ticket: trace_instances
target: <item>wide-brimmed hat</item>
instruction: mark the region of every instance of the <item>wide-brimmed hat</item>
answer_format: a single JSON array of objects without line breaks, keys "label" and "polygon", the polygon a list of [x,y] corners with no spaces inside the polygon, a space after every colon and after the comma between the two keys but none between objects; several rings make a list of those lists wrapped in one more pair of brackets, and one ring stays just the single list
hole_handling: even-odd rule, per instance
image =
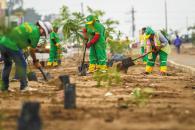
[{"label": "wide-brimmed hat", "polygon": [[53,28],[51,23],[47,21],[46,22],[40,21],[38,21],[37,24],[44,30],[46,38],[47,36],[48,38],[48,35],[52,32]]}]

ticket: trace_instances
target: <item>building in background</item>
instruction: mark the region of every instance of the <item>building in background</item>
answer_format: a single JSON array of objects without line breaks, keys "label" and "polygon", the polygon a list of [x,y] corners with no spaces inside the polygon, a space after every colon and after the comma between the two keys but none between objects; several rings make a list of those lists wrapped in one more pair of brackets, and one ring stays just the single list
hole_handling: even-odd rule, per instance
[{"label": "building in background", "polygon": [[4,26],[5,22],[5,14],[7,6],[7,4],[6,0],[0,0],[0,26]]},{"label": "building in background", "polygon": [[23,1],[24,0],[0,0],[0,9],[2,13],[0,15],[2,20],[0,20],[0,22],[1,22],[7,27],[11,27],[16,26],[22,23],[23,23],[24,19]]}]

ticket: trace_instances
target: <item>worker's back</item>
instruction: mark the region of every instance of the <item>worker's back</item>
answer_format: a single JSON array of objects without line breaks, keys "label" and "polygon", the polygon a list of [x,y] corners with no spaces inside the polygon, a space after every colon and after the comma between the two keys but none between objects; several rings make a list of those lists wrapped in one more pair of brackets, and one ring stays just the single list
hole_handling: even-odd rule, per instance
[{"label": "worker's back", "polygon": [[24,23],[12,29],[12,31],[5,36],[2,37],[0,41],[0,44],[4,46],[13,50],[25,49],[26,48],[29,46],[33,47],[34,48],[36,47],[40,37],[40,33],[38,27],[36,25],[28,23]]}]

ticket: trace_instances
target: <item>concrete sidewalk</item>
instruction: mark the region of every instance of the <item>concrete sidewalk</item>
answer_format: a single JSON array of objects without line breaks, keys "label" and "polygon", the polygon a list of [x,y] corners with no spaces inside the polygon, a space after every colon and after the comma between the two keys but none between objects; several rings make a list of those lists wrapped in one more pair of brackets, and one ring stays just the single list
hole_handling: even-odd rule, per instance
[{"label": "concrete sidewalk", "polygon": [[[195,55],[186,54],[180,53],[182,54],[177,54],[173,48],[172,49],[172,53],[169,55],[168,60],[168,64],[171,66],[181,70],[185,72],[187,72],[195,76]],[[189,45],[185,46],[182,47],[187,48],[188,48]]]},{"label": "concrete sidewalk", "polygon": [[195,68],[195,55],[180,54],[176,54],[172,53],[174,54],[170,54],[168,59],[177,63],[180,64],[188,66],[193,67]]}]

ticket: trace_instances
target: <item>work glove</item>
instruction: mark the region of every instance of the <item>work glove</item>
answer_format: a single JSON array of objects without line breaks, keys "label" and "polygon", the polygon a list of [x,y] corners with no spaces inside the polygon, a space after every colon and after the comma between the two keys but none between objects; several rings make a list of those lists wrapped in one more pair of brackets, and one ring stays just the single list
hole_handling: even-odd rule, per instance
[{"label": "work glove", "polygon": [[162,47],[160,46],[156,46],[156,51],[160,52],[158,51],[160,51]]},{"label": "work glove", "polygon": [[83,28],[82,30],[83,36],[85,40],[88,40],[87,33],[87,32],[86,28]]},{"label": "work glove", "polygon": [[87,33],[87,29],[85,28],[83,28],[82,31],[83,34]]},{"label": "work glove", "polygon": [[59,48],[60,48],[60,44],[58,43],[56,43],[55,46]]},{"label": "work glove", "polygon": [[153,50],[154,53],[157,53],[161,50],[163,46],[155,46],[155,48]]},{"label": "work glove", "polygon": [[92,43],[90,42],[86,44],[86,47],[89,48],[91,47]]},{"label": "work glove", "polygon": [[87,48],[91,48],[89,47],[94,44],[99,40],[100,36],[100,34],[99,33],[95,33],[94,37],[92,38],[90,42],[87,43]]},{"label": "work glove", "polygon": [[153,48],[152,51],[153,53],[157,53],[158,52],[156,48]]},{"label": "work glove", "polygon": [[34,62],[33,63],[36,68],[38,68],[42,67],[38,60]]}]

